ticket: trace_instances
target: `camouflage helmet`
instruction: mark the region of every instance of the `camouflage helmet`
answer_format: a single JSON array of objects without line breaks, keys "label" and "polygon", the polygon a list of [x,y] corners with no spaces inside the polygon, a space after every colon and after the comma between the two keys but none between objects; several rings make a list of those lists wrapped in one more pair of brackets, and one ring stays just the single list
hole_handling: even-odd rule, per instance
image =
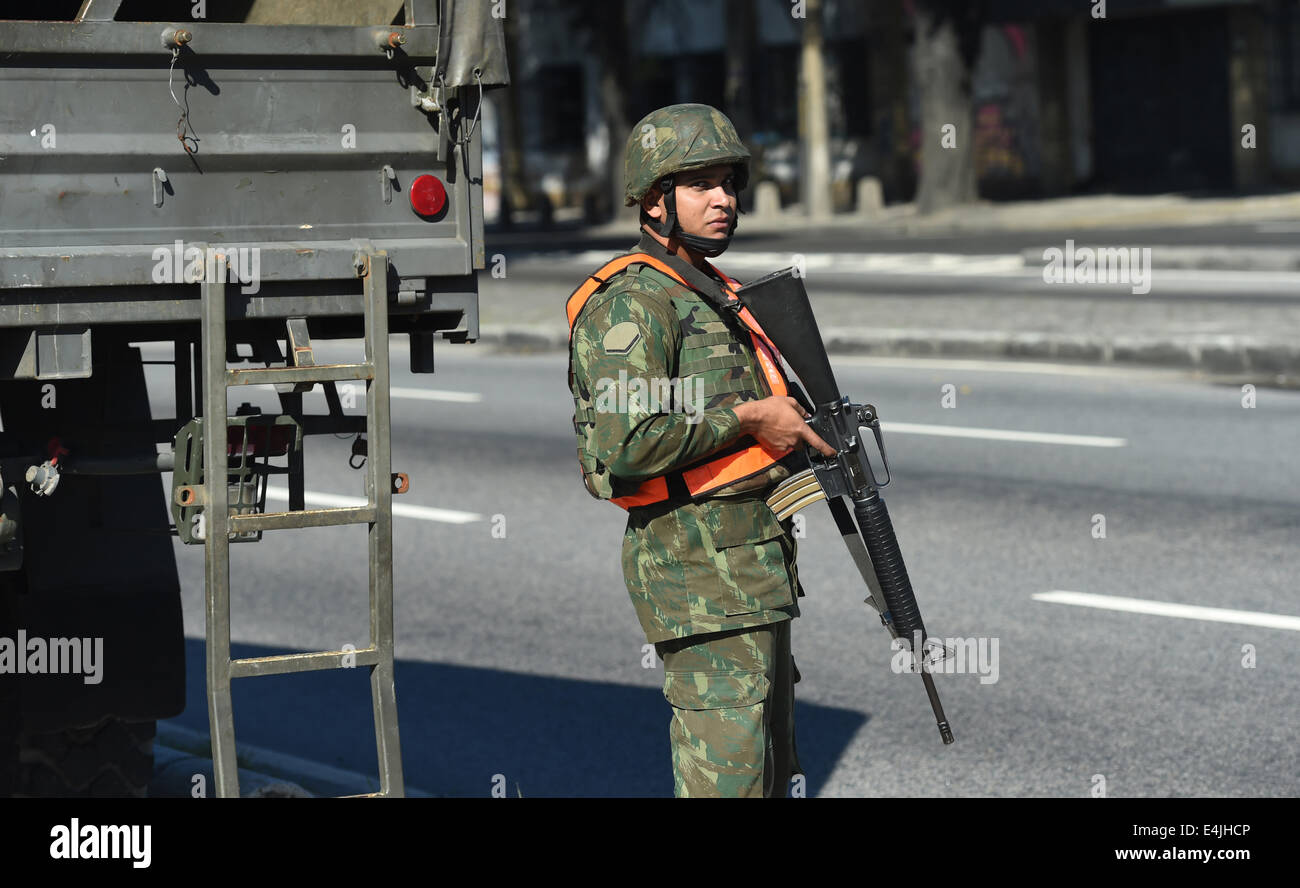
[{"label": "camouflage helmet", "polygon": [[729,162],[735,166],[735,186],[738,191],[744,188],[748,179],[750,155],[729,119],[715,108],[702,104],[677,104],[655,110],[644,117],[632,130],[625,150],[626,206],[635,206],[653,186],[665,176],[679,171],[703,168]]}]

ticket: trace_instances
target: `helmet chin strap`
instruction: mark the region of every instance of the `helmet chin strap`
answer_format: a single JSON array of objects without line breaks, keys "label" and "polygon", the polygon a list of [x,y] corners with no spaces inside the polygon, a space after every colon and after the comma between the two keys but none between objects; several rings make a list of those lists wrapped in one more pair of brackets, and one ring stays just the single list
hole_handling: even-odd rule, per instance
[{"label": "helmet chin strap", "polygon": [[701,254],[708,259],[718,256],[728,248],[733,233],[736,227],[736,221],[734,217],[731,225],[726,235],[711,238],[687,234],[679,230],[676,237],[694,251]]},{"label": "helmet chin strap", "polygon": [[726,234],[719,237],[707,237],[685,233],[678,223],[675,205],[675,196],[674,177],[670,175],[661,179],[658,184],[663,195],[666,209],[664,220],[656,226],[656,231],[665,238],[675,237],[692,250],[708,258],[716,257],[726,250],[737,227],[738,215],[733,217],[732,222]]}]

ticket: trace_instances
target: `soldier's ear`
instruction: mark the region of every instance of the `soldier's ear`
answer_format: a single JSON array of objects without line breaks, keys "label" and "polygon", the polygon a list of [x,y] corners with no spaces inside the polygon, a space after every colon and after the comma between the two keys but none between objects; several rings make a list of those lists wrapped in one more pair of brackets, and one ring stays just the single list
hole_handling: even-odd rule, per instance
[{"label": "soldier's ear", "polygon": [[643,196],[641,203],[642,211],[656,221],[660,221],[664,218],[665,210],[662,203],[662,193],[657,186],[652,186],[650,190]]}]

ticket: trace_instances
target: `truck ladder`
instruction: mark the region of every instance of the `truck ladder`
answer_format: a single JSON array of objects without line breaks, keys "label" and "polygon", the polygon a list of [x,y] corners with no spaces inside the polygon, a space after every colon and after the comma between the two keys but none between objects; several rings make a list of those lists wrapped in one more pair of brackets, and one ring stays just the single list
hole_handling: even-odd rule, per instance
[{"label": "truck ladder", "polygon": [[[369,667],[381,789],[364,797],[402,797],[404,790],[394,684],[393,583],[392,572],[392,489],[390,437],[387,252],[368,248],[358,251],[354,262],[364,287],[365,360],[361,363],[232,370],[227,368],[226,288],[224,268],[205,275],[201,284],[203,417],[227,417],[227,389],[238,385],[366,380],[367,504],[359,507],[305,510],[291,501],[290,511],[232,516],[229,512],[227,432],[209,418],[203,439],[207,693],[217,797],[239,797],[231,685],[233,678],[257,677],[360,665]],[[231,534],[251,531],[340,525],[368,523],[370,630],[368,647],[351,651],[327,651],[244,659],[230,658],[229,546]]]}]

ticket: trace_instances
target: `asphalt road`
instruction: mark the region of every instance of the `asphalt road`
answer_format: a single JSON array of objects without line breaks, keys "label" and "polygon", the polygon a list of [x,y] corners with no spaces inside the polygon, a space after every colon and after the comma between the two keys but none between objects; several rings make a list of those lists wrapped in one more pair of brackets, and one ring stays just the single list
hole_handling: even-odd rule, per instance
[{"label": "asphalt road", "polygon": [[[936,679],[958,742],[946,748],[938,737],[919,676],[892,672],[888,636],[862,602],[864,590],[822,504],[807,509],[799,562],[807,595],[792,638],[803,681],[797,686],[799,750],[810,796],[1089,796],[1103,782],[1108,796],[1274,796],[1300,793],[1297,751],[1300,541],[1300,393],[1259,390],[1255,408],[1242,407],[1242,391],[1169,374],[848,358],[834,362],[843,387],[881,410],[894,477],[886,497],[931,637],[984,640],[987,658]],[[474,346],[444,346],[435,376],[405,374],[403,340],[395,338],[393,466],[413,479],[398,516],[395,534],[397,685],[407,783],[439,794],[486,797],[496,781],[525,796],[668,795],[671,788],[661,670],[644,647],[619,571],[622,512],[588,497],[578,478],[563,355],[502,356]],[[366,553],[363,527],[268,533],[260,544],[233,547],[234,637],[243,656],[366,643]],[[234,709],[239,740],[374,774],[376,768],[366,675],[360,671],[237,682]],[[189,707],[177,722],[204,731],[202,550],[178,544],[189,651]],[[346,468],[347,440],[309,439],[308,489],[320,493],[361,495],[362,474]],[[1292,617],[1282,628],[1170,615],[1112,610],[1117,597]],[[1083,606],[1034,598],[1056,590],[1097,595]],[[1045,443],[987,431],[1079,436]],[[955,407],[941,406],[944,385],[953,385]],[[273,410],[274,394],[257,390],[254,399]],[[157,405],[169,402],[159,373]]]},{"label": "asphalt road", "polygon": [[[1045,283],[1042,267],[1026,267],[1020,254],[856,252],[822,248],[797,238],[785,249],[730,248],[718,261],[719,267],[743,282],[796,263],[803,264],[805,284],[821,331],[833,353],[908,356],[1013,356],[1103,364],[1113,362],[1189,368],[1208,374],[1229,374],[1240,383],[1296,385],[1300,334],[1300,272],[1156,268],[1142,283]],[[493,253],[479,281],[481,330],[485,340],[522,348],[563,350],[568,337],[563,305],[577,283],[604,264],[614,253],[591,250],[546,255]],[[966,241],[962,249],[977,249],[977,241]]]}]

